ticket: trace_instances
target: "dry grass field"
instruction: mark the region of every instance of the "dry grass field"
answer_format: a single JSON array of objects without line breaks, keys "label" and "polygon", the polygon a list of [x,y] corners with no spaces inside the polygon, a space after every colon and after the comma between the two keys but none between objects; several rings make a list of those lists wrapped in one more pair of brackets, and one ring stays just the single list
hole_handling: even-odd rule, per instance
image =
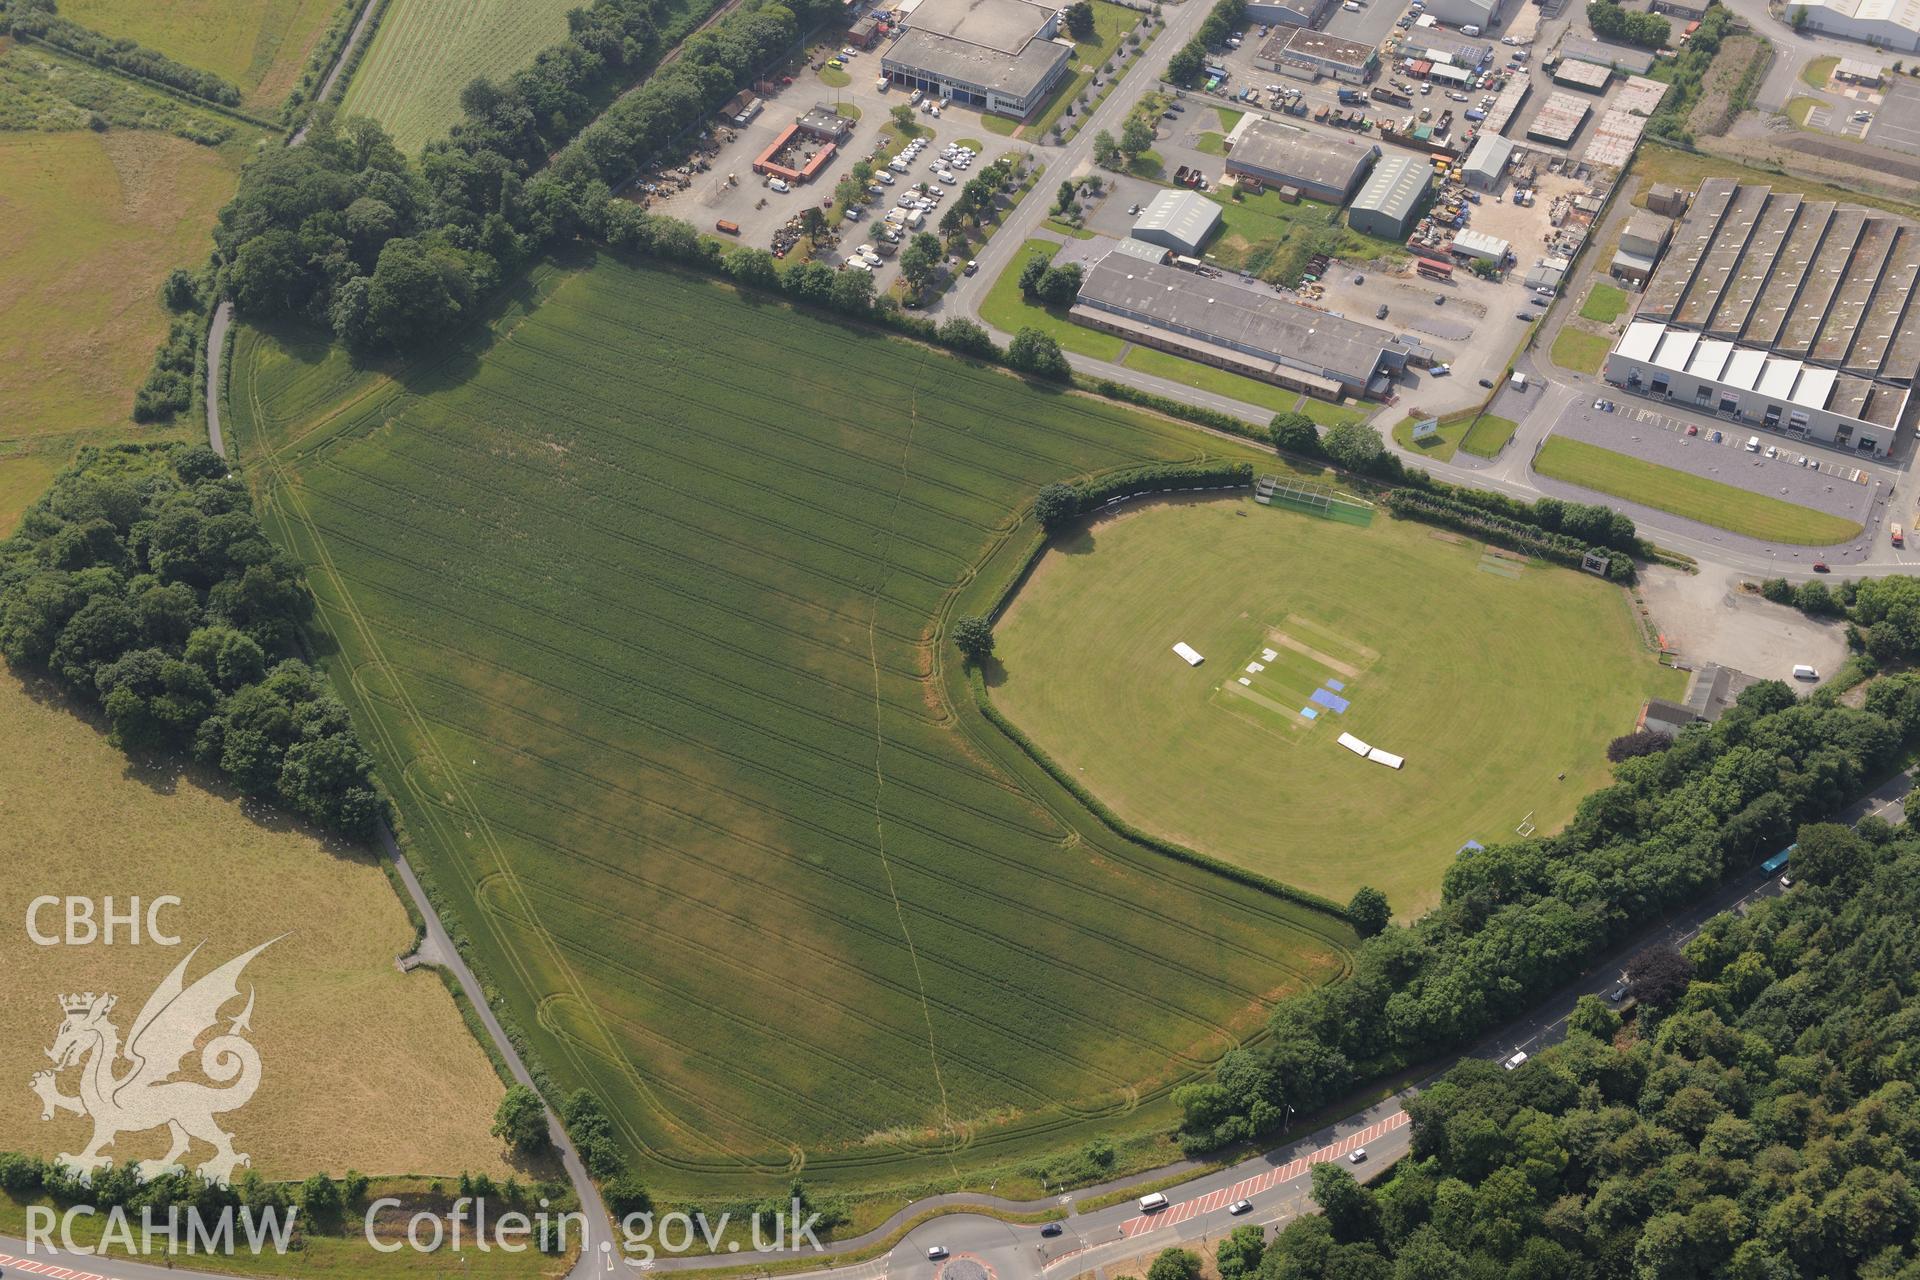
[{"label": "dry grass field", "polygon": [[315,43],[345,0],[168,0],[61,0],[59,11],[65,17],[107,35],[131,39],[189,65],[215,73],[239,87],[249,109],[268,109],[278,104],[292,88]]},{"label": "dry grass field", "polygon": [[212,150],[163,133],[117,131],[0,135],[0,292],[0,402],[8,406],[0,422],[0,531],[6,530],[72,448],[56,438],[125,427],[134,396],[169,320],[158,299],[159,285],[173,266],[197,266],[207,259],[213,215],[234,190],[237,169],[229,149]]},{"label": "dry grass field", "polygon": [[[250,1104],[222,1118],[261,1175],[281,1180],[315,1172],[456,1175],[463,1170],[509,1173],[488,1128],[503,1088],[439,978],[427,970],[404,975],[394,961],[411,946],[413,926],[383,871],[367,854],[330,847],[314,835],[202,788],[194,779],[132,762],[64,704],[47,700],[11,672],[0,671],[0,742],[31,749],[9,750],[0,786],[0,928],[7,980],[0,991],[0,1147],[48,1155],[82,1149],[91,1130],[69,1113],[43,1123],[39,1101],[26,1086],[62,1020],[56,997],[70,992],[112,992],[120,998],[114,1020],[124,1034],[153,988],[194,945],[202,945],[188,980],[271,938],[280,939],[253,961],[242,979],[257,991],[251,1037],[262,1059],[262,1083]],[[38,946],[25,933],[28,904],[41,894],[150,899],[175,894],[184,904],[161,917],[181,945]],[[109,1152],[122,1161],[163,1154],[165,1132],[126,1137]],[[58,912],[41,915],[42,930],[57,924]]]}]

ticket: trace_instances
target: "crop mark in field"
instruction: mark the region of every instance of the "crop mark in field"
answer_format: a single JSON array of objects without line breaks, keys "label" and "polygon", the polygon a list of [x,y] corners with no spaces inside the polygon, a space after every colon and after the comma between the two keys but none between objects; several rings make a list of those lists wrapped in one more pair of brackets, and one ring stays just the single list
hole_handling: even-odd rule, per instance
[{"label": "crop mark in field", "polygon": [[[518,890],[517,879],[476,804],[464,791],[456,770],[438,752],[432,732],[401,682],[387,673],[398,707],[414,728],[415,746],[410,751],[391,734],[379,716],[367,717],[392,758],[403,761],[422,757],[447,790],[443,796],[417,792],[430,817],[444,805],[454,809],[467,826],[459,840],[441,825],[440,836],[450,850],[469,846],[478,837],[501,875]],[[263,436],[261,441],[269,472],[267,511],[278,516],[289,534],[285,522],[291,517],[305,530],[314,561],[334,587],[336,603],[378,671],[388,665],[372,623],[359,608],[312,515],[300,497],[300,484],[283,475],[277,454]],[[623,1053],[619,1065],[626,1080],[670,1128],[699,1149],[707,1147],[735,1167],[752,1161],[716,1145],[696,1126],[687,1126],[654,1096],[647,1081]],[[501,952],[528,992],[539,992],[545,986],[529,968],[519,949],[500,933],[506,922],[490,909],[481,914],[502,943]],[[701,1168],[705,1162],[678,1157],[654,1147],[617,1108],[611,1119],[639,1149],[669,1165]],[[552,936],[535,922],[528,931],[556,964],[572,995],[578,998],[579,983]],[[482,880],[463,859],[456,859],[477,902]],[[338,631],[322,598],[316,593],[316,613],[331,631]],[[585,1075],[587,1065],[577,1062],[578,1046],[564,1036],[560,1040]],[[614,1043],[602,1025],[597,1030],[604,1043]],[[537,921],[531,905],[522,898],[523,911]]]},{"label": "crop mark in field", "polygon": [[900,504],[910,479],[913,424],[917,417],[917,388],[909,401],[909,426],[902,446],[899,486],[888,514],[888,542],[883,545],[883,562],[887,565],[879,587],[875,589],[869,628],[869,655],[872,662],[874,707],[875,781],[874,822],[878,854],[897,919],[911,959],[916,981],[920,989],[931,1067],[940,1096],[942,1134],[953,1131],[947,1091],[940,1067],[938,1047],[920,961],[896,886],[887,853],[884,808],[885,777],[883,759],[886,743],[883,721],[885,704],[881,689],[881,671],[877,649],[878,600],[893,572],[890,550],[893,526],[897,521]]}]

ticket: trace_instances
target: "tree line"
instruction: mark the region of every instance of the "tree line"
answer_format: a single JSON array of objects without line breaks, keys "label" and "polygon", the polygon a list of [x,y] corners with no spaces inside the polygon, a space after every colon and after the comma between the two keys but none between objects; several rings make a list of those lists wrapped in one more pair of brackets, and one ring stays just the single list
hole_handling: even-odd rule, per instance
[{"label": "tree line", "polygon": [[1671,34],[1671,23],[1657,13],[1625,9],[1615,0],[1591,0],[1587,7],[1587,17],[1594,34],[1602,39],[1612,39],[1650,49],[1659,49],[1665,46]]},{"label": "tree line", "polygon": [[[1272,1243],[1254,1242],[1258,1280],[1458,1280],[1462,1277],[1541,1277],[1550,1280],[1802,1280],[1909,1280],[1920,1273],[1920,1202],[1911,1173],[1920,1159],[1920,995],[1913,978],[1920,969],[1920,835],[1870,818],[1856,831],[1827,823],[1799,829],[1792,892],[1713,918],[1680,954],[1664,948],[1658,982],[1637,983],[1631,1022],[1593,995],[1576,1003],[1565,1040],[1510,1072],[1483,1060],[1466,1061],[1405,1105],[1413,1121],[1411,1154],[1385,1183],[1364,1187],[1337,1163],[1315,1167],[1312,1194],[1321,1214],[1295,1219]],[[1911,687],[1880,696],[1904,702]]]},{"label": "tree line", "polygon": [[1171,56],[1167,73],[1168,80],[1184,87],[1194,84],[1205,67],[1209,50],[1222,46],[1245,20],[1247,8],[1245,0],[1218,0],[1194,38]]},{"label": "tree line", "polygon": [[[550,245],[577,235],[648,158],[668,148],[794,41],[830,8],[825,0],[753,0],[683,43],[679,57],[601,111],[613,88],[646,71],[701,15],[687,12],[669,21],[663,0],[599,0],[569,14],[569,35],[503,82],[476,77],[461,93],[463,117],[448,137],[430,143],[416,164],[370,120],[335,120],[330,107],[317,110],[304,146],[267,150],[249,163],[215,230],[214,275],[206,298],[228,296],[250,320],[294,318],[325,327],[356,352],[384,353],[427,344],[471,319],[476,303]],[[183,362],[162,351],[143,400],[148,416],[162,419],[185,407],[173,378]]]},{"label": "tree line", "polygon": [[1522,1012],[1661,913],[1684,905],[1728,874],[1748,874],[1758,862],[1790,844],[1795,826],[1824,818],[1895,762],[1920,732],[1920,675],[1878,680],[1859,709],[1822,690],[1803,702],[1778,681],[1756,684],[1715,724],[1689,727],[1667,750],[1621,761],[1612,784],[1584,798],[1566,829],[1555,835],[1463,852],[1446,870],[1440,904],[1409,927],[1389,927],[1358,947],[1348,979],[1280,1001],[1272,1013],[1267,1041],[1226,1054],[1212,1079],[1177,1089],[1182,1145],[1197,1153],[1277,1129],[1287,1110],[1310,1111],[1358,1085],[1457,1046]]},{"label": "tree line", "polygon": [[6,30],[15,36],[36,39],[97,64],[114,68],[228,108],[237,108],[243,99],[239,89],[219,76],[186,65],[130,39],[108,37],[57,15],[56,0],[0,0],[0,20],[4,20]]},{"label": "tree line", "polygon": [[368,840],[388,809],[372,778],[372,762],[322,675],[292,654],[297,627],[311,612],[311,599],[295,564],[271,545],[252,511],[247,490],[205,445],[88,447],[25,514],[17,531],[0,546],[0,651],[15,668],[45,674],[105,715],[114,744],[130,751],[190,754],[246,794],[273,801],[316,825],[355,840]]}]

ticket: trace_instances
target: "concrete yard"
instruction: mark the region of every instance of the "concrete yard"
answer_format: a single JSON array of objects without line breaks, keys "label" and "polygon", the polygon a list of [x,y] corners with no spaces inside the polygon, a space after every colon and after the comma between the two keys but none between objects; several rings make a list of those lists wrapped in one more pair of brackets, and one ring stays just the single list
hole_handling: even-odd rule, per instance
[{"label": "concrete yard", "polygon": [[1794,684],[1792,666],[1802,663],[1814,666],[1824,677],[1831,675],[1847,657],[1844,623],[1814,619],[1789,606],[1776,604],[1744,591],[1722,573],[1688,573],[1655,564],[1642,572],[1639,590],[1666,644],[1695,665],[1712,662],[1764,679],[1779,679]]}]

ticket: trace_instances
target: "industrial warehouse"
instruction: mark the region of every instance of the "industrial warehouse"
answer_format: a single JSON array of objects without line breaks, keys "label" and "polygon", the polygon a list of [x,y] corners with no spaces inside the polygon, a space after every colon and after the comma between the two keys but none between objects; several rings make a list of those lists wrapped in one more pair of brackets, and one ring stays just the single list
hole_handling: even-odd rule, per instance
[{"label": "industrial warehouse", "polygon": [[1434,170],[1426,157],[1397,152],[1381,160],[1352,204],[1348,221],[1355,231],[1389,240],[1405,240],[1426,206]]},{"label": "industrial warehouse", "polygon": [[1920,266],[1920,224],[1884,213],[1721,179],[1704,181],[1685,219],[1671,239],[1628,328],[1606,362],[1607,380],[1642,394],[1674,398],[1706,412],[1879,456],[1888,455],[1904,415],[1920,356],[1920,316],[1908,312]]},{"label": "industrial warehouse", "polygon": [[1221,223],[1221,207],[1195,191],[1165,190],[1156,195],[1146,207],[1130,231],[1131,238],[1183,255],[1196,256]]},{"label": "industrial warehouse", "polygon": [[1329,135],[1260,119],[1238,130],[1225,164],[1226,173],[1276,187],[1292,187],[1310,198],[1334,204],[1345,204],[1380,154],[1380,146],[1345,135]]},{"label": "industrial warehouse", "polygon": [[1025,119],[1066,71],[1072,55],[1072,43],[1055,40],[1060,18],[1059,10],[1021,0],[925,0],[912,12],[909,27],[882,56],[882,72],[895,82],[991,112]]},{"label": "industrial warehouse", "polygon": [[1334,401],[1346,396],[1380,399],[1388,395],[1393,380],[1419,352],[1388,331],[1276,298],[1270,293],[1217,276],[1148,263],[1123,254],[1109,253],[1087,274],[1071,314],[1076,321],[1138,343]]}]

